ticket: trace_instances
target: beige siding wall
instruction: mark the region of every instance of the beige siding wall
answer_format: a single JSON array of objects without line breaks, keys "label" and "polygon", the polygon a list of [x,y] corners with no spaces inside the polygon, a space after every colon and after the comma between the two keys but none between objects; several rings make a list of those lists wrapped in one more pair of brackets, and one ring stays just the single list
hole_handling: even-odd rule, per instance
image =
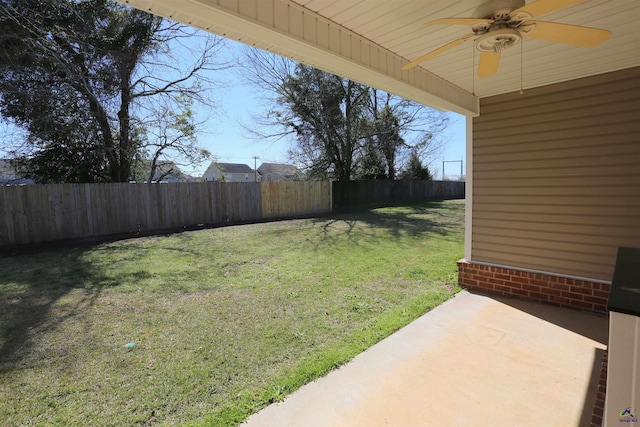
[{"label": "beige siding wall", "polygon": [[607,281],[611,280],[618,246],[640,247],[640,67],[530,90],[482,99],[481,115],[473,121],[473,212],[472,261],[489,263]]}]

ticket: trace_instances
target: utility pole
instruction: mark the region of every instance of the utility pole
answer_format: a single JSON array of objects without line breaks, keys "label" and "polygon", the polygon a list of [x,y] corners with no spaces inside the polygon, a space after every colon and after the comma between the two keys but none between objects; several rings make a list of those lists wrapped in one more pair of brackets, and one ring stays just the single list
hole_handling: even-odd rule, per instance
[{"label": "utility pole", "polygon": [[251,157],[254,159],[254,182],[257,182],[257,167],[256,169],[257,164],[257,160],[260,157],[256,156]]}]

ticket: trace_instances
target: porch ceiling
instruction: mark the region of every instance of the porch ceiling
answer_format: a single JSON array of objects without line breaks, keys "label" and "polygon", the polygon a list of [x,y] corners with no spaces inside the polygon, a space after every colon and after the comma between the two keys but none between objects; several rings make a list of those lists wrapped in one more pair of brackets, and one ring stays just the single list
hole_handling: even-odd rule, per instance
[{"label": "porch ceiling", "polygon": [[531,88],[636,66],[640,66],[640,0],[591,0],[538,17],[542,20],[608,29],[613,35],[597,48],[587,48],[526,38],[521,49],[517,47],[503,52],[498,72],[493,76],[480,79],[474,76],[478,58],[471,42],[467,42],[409,71],[401,71],[400,66],[471,31],[465,26],[424,25],[424,21],[453,16],[474,16],[474,12],[485,0],[430,1],[420,0],[119,0],[129,5],[264,49],[443,110],[449,110],[468,115],[479,115],[478,98]]}]

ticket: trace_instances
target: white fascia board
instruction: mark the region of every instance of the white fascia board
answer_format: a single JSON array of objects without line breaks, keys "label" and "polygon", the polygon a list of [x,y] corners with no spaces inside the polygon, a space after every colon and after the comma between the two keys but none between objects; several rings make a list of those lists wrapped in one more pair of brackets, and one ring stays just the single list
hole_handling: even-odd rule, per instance
[{"label": "white fascia board", "polygon": [[479,98],[419,66],[407,71],[401,71],[400,67],[408,61],[337,24],[288,0],[117,0],[133,7],[205,30],[249,45],[276,53],[329,72],[343,76],[366,85],[375,87],[439,110],[456,112],[468,116],[477,116],[479,112]]}]

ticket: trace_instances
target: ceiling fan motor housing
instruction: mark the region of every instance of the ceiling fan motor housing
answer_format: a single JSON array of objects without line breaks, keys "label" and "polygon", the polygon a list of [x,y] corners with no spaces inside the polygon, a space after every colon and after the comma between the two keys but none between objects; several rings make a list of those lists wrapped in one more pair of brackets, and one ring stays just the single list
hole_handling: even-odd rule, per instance
[{"label": "ceiling fan motor housing", "polygon": [[497,20],[508,20],[511,12],[516,9],[523,7],[525,4],[525,0],[492,0],[480,6],[474,11],[473,16],[479,18]]}]

